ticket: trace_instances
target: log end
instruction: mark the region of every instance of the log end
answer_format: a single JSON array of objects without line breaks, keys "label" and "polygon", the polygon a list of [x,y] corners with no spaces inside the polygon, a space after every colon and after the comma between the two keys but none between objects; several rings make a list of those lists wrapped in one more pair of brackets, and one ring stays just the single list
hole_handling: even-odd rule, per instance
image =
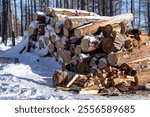
[{"label": "log end", "polygon": [[89,46],[88,47],[89,43],[89,40],[85,39],[82,40],[80,46],[81,44],[81,50],[85,52],[88,52]]},{"label": "log end", "polygon": [[64,25],[65,28],[67,29],[71,29],[72,25],[72,23],[70,19],[66,19]]},{"label": "log end", "polygon": [[81,31],[79,29],[75,29],[74,32],[75,37],[77,38],[81,38]]},{"label": "log end", "polygon": [[113,66],[117,66],[118,64],[118,59],[116,55],[114,54],[109,54],[107,58],[107,62],[108,60],[109,65]]}]

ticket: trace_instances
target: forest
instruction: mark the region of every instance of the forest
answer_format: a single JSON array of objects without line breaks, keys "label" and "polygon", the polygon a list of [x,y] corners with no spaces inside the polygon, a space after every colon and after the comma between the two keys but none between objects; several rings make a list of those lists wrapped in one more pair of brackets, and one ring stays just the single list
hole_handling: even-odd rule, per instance
[{"label": "forest", "polygon": [[86,11],[94,12],[100,15],[101,16],[112,16],[120,14],[129,13],[133,13],[134,15],[134,19],[130,25],[134,28],[145,30],[149,35],[150,33],[150,5],[150,0],[0,0],[0,35],[2,38],[2,43],[3,41],[6,45],[7,43],[7,38],[12,37],[13,43],[14,46],[15,44],[15,40],[14,38],[19,36],[23,36],[23,32],[28,29],[27,28],[33,19],[33,14],[38,11],[44,11],[48,7],[60,8],[75,9],[88,10]]}]

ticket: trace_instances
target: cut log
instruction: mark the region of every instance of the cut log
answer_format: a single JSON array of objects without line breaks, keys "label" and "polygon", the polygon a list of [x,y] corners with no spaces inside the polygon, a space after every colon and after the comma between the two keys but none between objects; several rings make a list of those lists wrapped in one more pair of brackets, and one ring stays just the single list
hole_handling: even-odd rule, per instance
[{"label": "cut log", "polygon": [[42,12],[37,12],[33,14],[33,19],[39,21],[41,23],[46,23],[45,20],[46,22],[46,17],[44,13]]},{"label": "cut log", "polygon": [[147,71],[140,72],[136,74],[135,79],[136,85],[145,86],[146,83],[150,83],[150,76],[149,78],[150,74],[150,70],[145,70]]},{"label": "cut log", "polygon": [[[126,15],[115,16],[111,18],[108,20],[98,20],[87,25],[80,27],[76,29],[75,29],[74,33],[77,38],[79,38],[86,35],[91,35],[97,32],[101,26],[102,27],[103,27],[109,24],[111,25],[117,23],[119,23],[123,21],[132,21],[133,19],[133,15],[131,14],[124,14]],[[120,17],[123,16],[125,17]]]},{"label": "cut log", "polygon": [[101,41],[94,37],[86,36],[81,40],[81,42],[80,47],[81,45],[81,50],[84,52],[91,52],[97,49]]},{"label": "cut log", "polygon": [[67,62],[71,61],[72,57],[72,55],[70,51],[66,50],[64,50],[62,54],[62,57],[65,63],[69,63]]},{"label": "cut log", "polygon": [[[86,24],[95,20],[93,18],[92,16],[90,20],[90,16],[89,18],[83,17],[72,17],[70,18],[70,17],[65,20],[65,25],[64,23],[65,28],[70,30],[78,27]],[[98,20],[98,19],[97,18],[97,20]]]},{"label": "cut log", "polygon": [[111,35],[113,31],[113,27],[109,24],[105,26],[102,31],[103,35],[103,36],[107,38],[107,37],[111,37]]},{"label": "cut log", "polygon": [[54,44],[51,43],[48,47],[48,52],[51,54],[53,54],[55,50],[55,48]]},{"label": "cut log", "polygon": [[45,38],[44,41],[45,45],[47,45],[47,46],[51,43],[49,39],[50,38]]},{"label": "cut log", "polygon": [[70,87],[74,82],[76,80],[79,78],[79,74],[74,74],[73,76],[66,86],[66,87]]},{"label": "cut log", "polygon": [[50,39],[53,44],[54,44],[56,40],[60,40],[60,38],[56,33],[52,33],[51,36],[51,38]]},{"label": "cut log", "polygon": [[125,53],[121,52],[110,54],[109,54],[107,58],[108,62],[111,66],[119,66],[124,63],[128,63],[134,61],[138,59],[142,59],[145,58],[150,57],[150,45],[141,45],[141,47],[139,48],[134,48],[132,52],[130,53]]},{"label": "cut log", "polygon": [[57,71],[56,71],[53,76],[53,82],[55,86],[60,86],[65,85],[68,80],[68,73],[64,71],[59,71],[61,70]]},{"label": "cut log", "polygon": [[74,53],[75,51],[75,55],[80,55],[81,53],[81,46],[79,45],[78,44],[75,48],[75,49]]},{"label": "cut log", "polygon": [[107,53],[109,53],[114,52],[116,48],[115,47],[114,42],[112,38],[107,38],[109,37],[103,39],[101,44],[102,46],[102,50]]},{"label": "cut log", "polygon": [[41,40],[37,41],[39,42],[39,46],[40,50],[42,48],[44,48],[44,42]]},{"label": "cut log", "polygon": [[73,29],[72,31],[65,28],[64,27],[63,32],[64,36],[69,37],[73,35]]},{"label": "cut log", "polygon": [[99,16],[96,14],[91,12],[80,10],[68,9],[54,8],[47,8],[47,14],[48,14],[54,17],[55,16],[58,14],[69,16]]}]

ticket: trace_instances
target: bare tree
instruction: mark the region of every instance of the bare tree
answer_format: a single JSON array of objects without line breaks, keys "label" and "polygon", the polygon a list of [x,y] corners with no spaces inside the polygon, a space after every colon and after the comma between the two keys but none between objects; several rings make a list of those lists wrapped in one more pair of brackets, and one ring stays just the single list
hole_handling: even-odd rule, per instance
[{"label": "bare tree", "polygon": [[2,41],[6,46],[7,44],[7,36],[8,38],[7,31],[8,17],[8,0],[3,0],[2,4],[3,8],[3,11],[2,16],[3,14],[2,21],[3,22],[2,25],[3,28],[2,33]]}]

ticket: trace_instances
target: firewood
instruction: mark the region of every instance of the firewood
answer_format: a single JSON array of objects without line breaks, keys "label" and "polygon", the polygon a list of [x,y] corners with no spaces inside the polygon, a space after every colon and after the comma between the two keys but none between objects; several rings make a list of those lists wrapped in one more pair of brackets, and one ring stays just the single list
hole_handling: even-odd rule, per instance
[{"label": "firewood", "polygon": [[62,45],[62,41],[60,40],[56,40],[55,42],[55,46],[56,48],[60,48]]},{"label": "firewood", "polygon": [[135,48],[131,51],[133,52],[127,53],[119,52],[111,54],[109,54],[107,58],[108,62],[111,66],[119,66],[124,63],[128,63],[138,59],[141,59],[149,57],[150,56],[149,52],[150,54],[150,46],[148,45],[141,45],[141,47],[137,49],[138,48]]},{"label": "firewood", "polygon": [[92,95],[97,94],[98,94],[99,90],[82,90],[78,93],[83,95],[90,94],[94,94]]},{"label": "firewood", "polygon": [[71,89],[69,88],[57,86],[56,88],[56,92],[60,92],[63,93],[61,92],[71,91]]},{"label": "firewood", "polygon": [[55,86],[60,86],[65,85],[68,79],[68,73],[64,71],[59,71],[61,70],[57,71],[56,71],[53,76],[53,82]]},{"label": "firewood", "polygon": [[140,72],[136,74],[135,79],[136,85],[144,86],[146,83],[150,83],[150,76],[149,78],[150,74],[150,70],[145,70],[147,71]]},{"label": "firewood", "polygon": [[75,44],[71,44],[70,47],[71,54],[72,52],[75,56],[75,51],[76,45]]},{"label": "firewood", "polygon": [[131,82],[135,82],[135,81],[134,77],[126,78],[123,77],[125,76],[120,76],[120,78],[114,78],[112,82],[113,82],[114,87],[115,86],[123,82],[126,83],[127,86],[131,86]]},{"label": "firewood", "polygon": [[101,41],[94,37],[86,36],[81,40],[81,45],[80,43],[81,47],[81,50],[84,52],[90,52],[96,50],[98,48],[100,47],[98,47]]},{"label": "firewood", "polygon": [[41,23],[47,23],[45,22],[46,18],[45,14],[42,12],[37,12],[33,14],[33,19],[39,21]]},{"label": "firewood", "polygon": [[71,79],[66,86],[66,87],[70,87],[74,82],[74,81],[78,79],[79,75],[80,74],[74,74]]},{"label": "firewood", "polygon": [[70,88],[71,90],[76,91],[80,91],[82,87],[80,87],[76,85],[71,85]]}]

